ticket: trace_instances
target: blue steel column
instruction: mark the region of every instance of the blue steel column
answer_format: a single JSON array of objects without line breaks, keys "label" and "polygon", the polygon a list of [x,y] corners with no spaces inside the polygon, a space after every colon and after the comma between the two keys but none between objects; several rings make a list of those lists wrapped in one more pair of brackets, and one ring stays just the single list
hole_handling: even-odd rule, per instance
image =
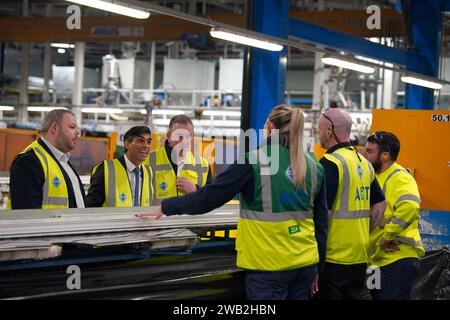
[{"label": "blue steel column", "polygon": [[[274,52],[256,48],[248,48],[245,62],[242,111],[242,127],[245,131],[250,128],[257,129],[263,128],[264,124],[271,109],[276,105],[284,102],[285,80],[287,56],[287,47],[280,52]],[[251,1],[251,14],[248,28],[258,32],[283,38],[287,38],[289,21],[288,17],[289,9],[289,0],[255,0]]]},{"label": "blue steel column", "polygon": [[[413,0],[408,0],[408,13],[411,19],[411,32],[414,44],[414,47],[409,50],[412,52],[421,55],[427,59],[429,63],[427,66],[421,65],[419,69],[417,65],[409,65],[408,70],[436,77],[438,76],[439,66],[440,45],[441,35],[441,8],[438,1],[428,0],[423,0],[419,1]],[[408,109],[434,109],[434,90],[414,85],[406,84],[405,101],[405,107]]]}]

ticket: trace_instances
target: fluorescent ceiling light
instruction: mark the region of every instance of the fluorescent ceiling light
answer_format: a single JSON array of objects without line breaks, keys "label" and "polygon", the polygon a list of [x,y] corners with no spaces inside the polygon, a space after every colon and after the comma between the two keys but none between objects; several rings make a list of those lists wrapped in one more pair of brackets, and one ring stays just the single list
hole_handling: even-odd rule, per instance
[{"label": "fluorescent ceiling light", "polygon": [[146,19],[150,16],[149,12],[139,9],[132,5],[125,2],[118,1],[114,0],[66,0],[66,1],[94,8],[106,11],[139,19]]},{"label": "fluorescent ceiling light", "polygon": [[0,111],[13,111],[14,109],[14,107],[12,106],[0,106]]},{"label": "fluorescent ceiling light", "polygon": [[184,114],[186,113],[182,110],[176,110],[160,109],[154,109],[156,110],[152,110],[152,114],[155,115],[175,115]]},{"label": "fluorescent ceiling light", "polygon": [[67,49],[71,48],[75,48],[75,45],[74,44],[60,43],[51,43],[51,47],[58,48]]},{"label": "fluorescent ceiling light", "polygon": [[58,53],[63,54],[67,51],[66,50],[62,48],[58,48],[57,51]]},{"label": "fluorescent ceiling light", "polygon": [[82,108],[81,111],[83,113],[112,113],[116,114],[123,113],[123,111],[122,109],[114,108]]},{"label": "fluorescent ceiling light", "polygon": [[373,73],[375,70],[375,68],[366,66],[352,62],[331,57],[325,57],[321,59],[324,64],[331,65],[356,71],[366,73]]},{"label": "fluorescent ceiling light", "polygon": [[62,109],[67,110],[67,108],[63,107],[56,107],[38,106],[31,106],[26,108],[28,109],[26,110],[31,111],[44,112],[51,111],[57,109]]},{"label": "fluorescent ceiling light", "polygon": [[443,85],[442,84],[437,82],[431,81],[426,80],[411,76],[402,76],[400,81],[411,84],[425,87],[433,89],[438,89],[438,90],[442,89]]},{"label": "fluorescent ceiling light", "polygon": [[244,35],[240,35],[236,33],[223,30],[223,29],[212,28],[210,31],[210,34],[212,37],[234,42],[267,50],[274,51],[280,51],[284,48],[282,45],[272,42],[258,39]]},{"label": "fluorescent ceiling light", "polygon": [[203,111],[203,115],[206,116],[232,116],[239,117],[241,116],[241,112],[239,111],[234,111],[210,110],[205,110],[207,111]]}]

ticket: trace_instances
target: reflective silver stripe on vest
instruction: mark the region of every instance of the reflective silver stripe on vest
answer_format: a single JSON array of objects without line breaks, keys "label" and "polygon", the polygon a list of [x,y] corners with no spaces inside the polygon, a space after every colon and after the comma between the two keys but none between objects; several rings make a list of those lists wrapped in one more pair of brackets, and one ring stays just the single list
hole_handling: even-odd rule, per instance
[{"label": "reflective silver stripe on vest", "polygon": [[[407,245],[414,247],[421,247],[423,246],[421,241],[416,241],[415,239],[406,237],[396,237],[394,240]],[[374,254],[376,250],[376,247],[370,247],[368,250],[368,255],[370,256]]]},{"label": "reflective silver stripe on vest", "polygon": [[343,210],[339,210],[337,211],[333,211],[332,219],[357,219],[370,218],[370,210],[363,210],[351,211]]},{"label": "reflective silver stripe on vest", "polygon": [[[203,173],[207,173],[209,171],[209,167],[204,167],[202,166],[202,162],[200,158],[197,154],[194,154],[194,156],[196,163],[195,167],[191,169],[188,169],[196,172],[198,176],[197,185],[201,187],[203,184]],[[183,169],[187,167],[185,166],[187,165],[183,166]],[[189,167],[193,165],[188,165]]]},{"label": "reflective silver stripe on vest", "polygon": [[350,174],[347,163],[344,158],[338,154],[334,153],[329,155],[334,157],[340,161],[343,169],[343,181],[341,195],[341,201],[340,210],[333,211],[332,216],[333,219],[357,219],[370,218],[370,210],[349,210],[350,182]]},{"label": "reflective silver stripe on vest", "polygon": [[368,167],[369,167],[370,175],[370,181],[372,182],[374,179],[374,171],[373,166],[369,163],[367,163]]},{"label": "reflective silver stripe on vest", "polygon": [[116,181],[116,175],[113,160],[106,160],[106,164],[108,168],[108,185],[107,206],[110,207],[115,207],[116,195],[116,191],[115,187]]},{"label": "reflective silver stripe on vest", "polygon": [[391,177],[397,173],[402,171],[407,173],[410,174],[406,171],[401,169],[396,169],[390,173],[385,181],[383,185],[383,192],[385,193],[386,191],[387,183]]},{"label": "reflective silver stripe on vest", "polygon": [[169,164],[163,164],[159,165],[155,165],[153,166],[152,164],[152,169],[160,171],[167,170],[173,170],[172,166]]},{"label": "reflective silver stripe on vest", "polygon": [[307,211],[285,212],[261,212],[250,210],[241,209],[240,214],[240,218],[259,221],[266,222],[283,222],[293,220],[304,220],[313,218],[313,213]]},{"label": "reflective silver stripe on vest", "polygon": [[408,222],[402,219],[396,217],[392,217],[388,219],[383,218],[383,219],[379,224],[380,227],[383,227],[389,223],[391,223],[391,222],[398,225],[404,229],[405,229],[411,225],[415,220],[419,220],[419,218],[416,218],[414,219],[410,222]]},{"label": "reflective silver stripe on vest", "polygon": [[411,245],[409,246],[416,247],[421,247],[423,246],[421,241],[416,241],[415,239],[406,237],[398,237],[394,239],[404,244]]},{"label": "reflective silver stripe on vest", "polygon": [[48,201],[47,204],[50,205],[57,205],[66,206],[67,204],[68,199],[64,197],[47,197]]},{"label": "reflective silver stripe on vest", "polygon": [[150,179],[152,176],[150,167],[146,165],[143,166],[147,172],[149,184],[149,206],[151,206],[153,201],[153,192],[152,179]]},{"label": "reflective silver stripe on vest", "polygon": [[[340,206],[341,210],[339,211],[349,211],[349,197],[350,189],[349,191],[350,183],[350,175],[347,163],[343,157],[340,155],[334,153],[330,155],[336,158],[340,161],[343,168],[343,181],[341,195],[341,204]],[[333,212],[333,216],[334,218],[334,214]]]},{"label": "reflective silver stripe on vest", "polygon": [[[170,164],[162,165],[157,167],[156,164],[156,153],[155,151],[150,153],[149,158],[150,162],[150,166],[152,169],[153,173],[151,181],[152,186],[154,191],[155,191],[155,195],[153,204],[156,205],[160,205],[162,201],[162,199],[157,199],[156,194],[157,187],[156,186],[156,172],[160,170],[173,170]],[[168,166],[170,168],[165,168]]]},{"label": "reflective silver stripe on vest", "polygon": [[394,206],[394,207],[397,206],[400,202],[405,201],[412,201],[418,203],[420,206],[421,201],[422,200],[418,197],[414,195],[410,194],[405,194],[401,196],[397,199],[397,200]]},{"label": "reflective silver stripe on vest", "polygon": [[68,199],[64,197],[49,197],[49,188],[50,178],[49,171],[50,173],[48,161],[46,155],[38,148],[33,148],[43,159],[45,164],[47,168],[47,172],[43,187],[43,198],[42,205],[53,205],[68,206]]},{"label": "reflective silver stripe on vest", "polygon": [[[314,202],[317,186],[317,168],[315,163],[310,157],[308,154],[305,154],[305,158],[306,158],[310,168],[310,179],[311,183],[310,200],[310,205],[312,209],[314,206]],[[306,188],[306,184],[305,182],[305,186]]]},{"label": "reflective silver stripe on vest", "polygon": [[266,154],[263,149],[258,149],[253,151],[253,152],[257,157],[259,165],[260,171],[261,186],[262,200],[263,211],[272,213],[272,200],[270,172],[269,162]]},{"label": "reflective silver stripe on vest", "polygon": [[412,222],[408,222],[402,219],[395,217],[393,217],[390,222],[400,226],[402,229],[406,229],[408,226],[412,224]]}]

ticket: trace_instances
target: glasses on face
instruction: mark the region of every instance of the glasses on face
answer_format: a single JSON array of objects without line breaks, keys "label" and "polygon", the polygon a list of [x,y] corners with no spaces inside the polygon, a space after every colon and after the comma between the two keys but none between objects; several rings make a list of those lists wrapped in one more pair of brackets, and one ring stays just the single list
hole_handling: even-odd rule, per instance
[{"label": "glasses on face", "polygon": [[334,124],[330,117],[329,117],[324,113],[328,110],[330,109],[322,109],[321,111],[321,115],[327,120],[331,123],[331,127],[334,133],[334,128],[335,128]]},{"label": "glasses on face", "polygon": [[328,121],[330,122],[331,126],[331,128],[332,134],[338,143],[342,143],[341,142],[335,133],[335,127],[334,123],[331,119],[331,118],[326,115],[325,112],[330,109],[322,109],[321,111],[321,115]]},{"label": "glasses on face", "polygon": [[[326,120],[330,122],[331,126],[332,135],[333,135],[335,139],[338,143],[342,143],[335,133],[335,127],[334,123],[331,118],[326,115],[325,112],[330,109],[328,108],[321,110],[321,114]],[[358,151],[351,140],[349,141],[350,145],[353,145],[353,149],[351,146],[346,146],[347,149],[355,151],[358,158],[361,163],[361,159],[359,155]]]}]

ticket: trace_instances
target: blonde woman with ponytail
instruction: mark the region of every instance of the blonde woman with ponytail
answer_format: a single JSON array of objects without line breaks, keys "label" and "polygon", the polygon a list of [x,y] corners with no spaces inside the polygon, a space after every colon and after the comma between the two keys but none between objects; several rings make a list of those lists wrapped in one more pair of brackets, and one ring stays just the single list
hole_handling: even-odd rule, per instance
[{"label": "blonde woman with ponytail", "polygon": [[245,284],[247,299],[256,300],[283,300],[287,299],[308,300],[317,290],[317,272],[324,264],[328,216],[324,187],[324,176],[323,169],[313,155],[303,152],[304,115],[301,110],[290,105],[280,105],[271,110],[265,125],[266,139],[258,149],[245,154],[244,158],[237,161],[216,178],[214,182],[193,193],[181,197],[164,200],[156,211],[139,215],[143,217],[152,216],[158,219],[164,215],[189,214],[202,214],[220,207],[240,193],[240,216],[236,241],[237,266],[246,271]]}]

